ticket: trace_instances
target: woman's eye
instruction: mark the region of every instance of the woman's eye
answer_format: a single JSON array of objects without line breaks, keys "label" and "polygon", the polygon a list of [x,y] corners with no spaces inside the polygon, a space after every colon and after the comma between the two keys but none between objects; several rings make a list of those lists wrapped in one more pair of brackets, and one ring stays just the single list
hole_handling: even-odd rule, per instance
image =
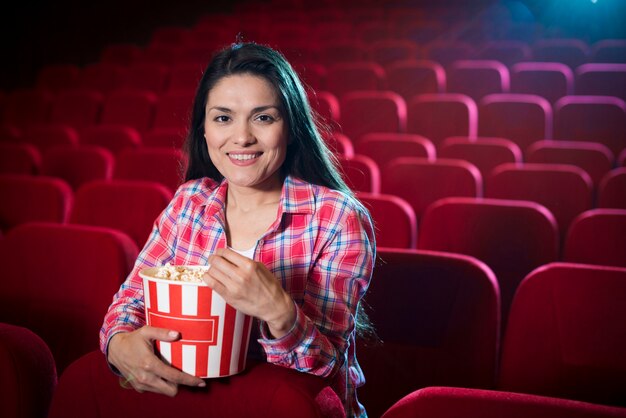
[{"label": "woman's eye", "polygon": [[227,122],[231,119],[228,116],[224,115],[219,115],[221,116],[217,116],[214,120],[217,122]]},{"label": "woman's eye", "polygon": [[262,122],[271,122],[275,120],[271,115],[264,114],[257,116],[257,120],[261,121]]}]

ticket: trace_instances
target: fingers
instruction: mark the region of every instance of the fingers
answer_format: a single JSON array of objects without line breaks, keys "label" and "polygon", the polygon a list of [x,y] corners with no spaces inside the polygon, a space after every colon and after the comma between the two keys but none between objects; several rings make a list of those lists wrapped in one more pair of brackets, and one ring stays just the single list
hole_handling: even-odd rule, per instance
[{"label": "fingers", "polygon": [[180,334],[176,331],[167,329],[148,326],[145,326],[140,329],[140,333],[146,338],[153,341],[157,340],[169,342],[178,340],[180,338]]}]

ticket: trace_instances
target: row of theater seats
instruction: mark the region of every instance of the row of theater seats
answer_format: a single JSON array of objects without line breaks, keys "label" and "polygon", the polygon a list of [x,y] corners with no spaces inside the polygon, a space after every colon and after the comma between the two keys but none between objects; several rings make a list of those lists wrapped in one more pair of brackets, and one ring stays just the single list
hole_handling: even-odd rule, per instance
[{"label": "row of theater seats", "polygon": [[[515,399],[510,408],[537,408],[537,413],[547,407],[545,414],[561,412],[566,416],[626,416],[624,382],[626,371],[622,355],[626,346],[622,328],[626,315],[626,268],[570,263],[544,263],[526,275],[516,291],[505,332],[502,336],[501,295],[497,277],[487,265],[473,256],[426,250],[380,249],[374,276],[366,300],[380,340],[358,340],[358,354],[368,382],[358,391],[371,416],[412,416],[410,412],[432,386],[457,387],[466,397]],[[104,227],[42,223],[29,223],[16,227],[0,240],[0,257],[8,279],[0,292],[0,345],[0,362],[11,358],[11,367],[3,367],[3,377],[11,390],[2,404],[5,409],[23,402],[43,415],[53,397],[51,416],[119,416],[120,411],[155,411],[155,417],[166,416],[174,410],[192,412],[204,408],[219,415],[231,407],[244,414],[263,405],[280,416],[293,416],[294,411],[302,411],[298,416],[341,417],[341,409],[332,393],[322,390],[325,383],[317,378],[267,365],[251,364],[249,373],[231,379],[229,386],[210,381],[208,393],[182,389],[177,398],[135,393],[121,388],[97,349],[97,332],[112,294],[132,267],[138,249],[126,235]],[[237,397],[232,388],[248,391],[259,384],[248,402],[233,405]],[[281,397],[270,397],[265,390],[272,381],[280,383]],[[507,410],[505,403],[492,411]]]}]

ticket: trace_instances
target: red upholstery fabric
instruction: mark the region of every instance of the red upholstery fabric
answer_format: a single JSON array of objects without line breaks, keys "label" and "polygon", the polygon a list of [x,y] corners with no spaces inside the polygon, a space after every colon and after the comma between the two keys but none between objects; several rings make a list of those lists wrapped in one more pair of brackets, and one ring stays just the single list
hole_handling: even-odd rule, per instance
[{"label": "red upholstery fabric", "polygon": [[[159,95],[165,91],[169,77],[171,66],[158,62],[135,62],[128,67],[122,84],[122,88],[141,90]],[[149,46],[144,53],[147,53],[154,46]]]},{"label": "red upholstery fabric", "polygon": [[131,126],[112,124],[100,124],[84,128],[80,134],[80,143],[84,144],[101,146],[107,149],[116,155],[128,148],[138,148],[141,144],[141,136],[139,132]]},{"label": "red upholstery fabric", "polygon": [[33,88],[26,88],[22,89],[17,89],[11,92],[7,97],[2,117],[4,123],[8,123],[21,129],[38,124],[46,123],[48,121],[49,113],[53,98],[53,94],[45,90]]},{"label": "red upholstery fabric", "polygon": [[418,249],[454,252],[473,256],[486,263],[494,271],[500,287],[503,325],[506,321],[508,312],[515,290],[523,278],[536,267],[558,259],[558,235],[556,222],[552,214],[542,206],[532,202],[492,199],[446,198],[432,204],[425,212],[422,219],[418,236]]},{"label": "red upholstery fabric", "polygon": [[356,154],[351,157],[338,157],[339,163],[344,179],[350,188],[354,191],[372,193],[380,193],[381,185],[381,175],[380,170],[376,163],[369,157]]},{"label": "red upholstery fabric", "polygon": [[579,167],[589,174],[597,188],[602,178],[613,166],[615,157],[611,151],[604,145],[599,143],[587,141],[554,141],[546,140],[544,141],[535,141],[526,151],[526,162],[531,163],[566,164],[571,164]]},{"label": "red upholstery fabric", "polygon": [[556,398],[509,392],[450,387],[429,387],[414,392],[402,399],[386,412],[383,418],[456,418],[460,416],[468,418],[525,418],[529,417],[538,418],[621,418],[626,417],[626,409]]},{"label": "red upholstery fabric", "polygon": [[418,94],[429,94],[444,93],[446,86],[446,76],[444,68],[438,63],[434,61],[413,59],[409,60],[399,61],[393,63],[386,67],[388,82],[387,86],[391,90],[401,95],[407,102],[413,97]]},{"label": "red upholstery fabric", "polygon": [[178,128],[155,128],[147,132],[142,135],[142,146],[149,147],[161,147],[178,149],[182,149],[186,136],[186,129],[182,129]]},{"label": "red upholstery fabric", "polygon": [[471,57],[474,52],[473,48],[470,44],[460,41],[456,41],[436,40],[425,45],[423,53],[426,58],[434,61],[445,67],[447,67],[455,61],[467,59]]},{"label": "red upholstery fabric", "polygon": [[178,416],[229,417],[288,417],[319,418],[324,417],[340,418],[346,415],[338,397],[324,389],[326,383],[320,378],[265,363],[250,364],[242,374],[221,379],[207,380],[207,387],[203,389],[182,387],[174,398],[148,392],[142,393],[120,387],[119,378],[110,371],[101,352],[91,352],[72,364],[61,378],[51,406],[49,418],[57,418],[73,416],[100,418],[134,417],[143,416],[156,418]]},{"label": "red upholstery fabric", "polygon": [[362,41],[350,39],[351,40],[339,40],[332,42],[324,43],[321,47],[319,53],[319,59],[322,64],[326,66],[332,66],[337,64],[354,62],[366,60],[368,53],[366,45]]},{"label": "red upholstery fabric", "polygon": [[333,93],[326,91],[312,91],[309,95],[310,104],[323,119],[324,122],[334,127],[338,127],[333,124],[339,124],[341,119],[341,108],[338,99]]},{"label": "red upholstery fabric", "polygon": [[592,208],[593,204],[592,190],[593,186],[591,179],[586,172],[579,168],[571,165],[549,164],[534,164],[530,163],[522,165],[507,163],[495,168],[485,182],[485,196],[489,198],[533,201],[546,207],[554,216],[557,222],[561,239],[563,240],[574,218],[581,213]]},{"label": "red upholstery fabric", "polygon": [[378,417],[400,398],[419,388],[435,385],[452,385],[487,388],[494,387],[500,324],[498,287],[495,276],[485,264],[471,257],[454,254],[412,250],[396,250],[381,248],[373,279],[365,301],[371,307],[368,311],[382,343],[357,341],[358,358],[365,375],[366,383],[359,391],[359,396],[370,416]]},{"label": "red upholstery fabric", "polygon": [[341,129],[355,144],[359,142],[363,135],[374,132],[402,133],[406,131],[406,104],[403,98],[396,93],[389,91],[353,91],[344,95],[340,101],[341,113]]},{"label": "red upholstery fabric", "polygon": [[411,206],[403,199],[397,196],[380,194],[376,195],[369,193],[358,193],[359,200],[369,209],[373,219],[376,232],[376,244],[380,247],[403,248],[415,248],[417,244],[417,220],[414,212]]},{"label": "red upholstery fabric", "polygon": [[75,128],[80,129],[86,126],[92,125],[98,122],[104,99],[103,94],[97,90],[83,88],[64,91],[59,92],[54,99],[52,106],[50,117],[50,122],[55,123],[66,124]]},{"label": "red upholstery fabric", "polygon": [[601,63],[626,63],[626,40],[622,39],[601,39],[592,45],[590,61]]},{"label": "red upholstery fabric", "polygon": [[[202,75],[203,68],[196,63],[185,62],[173,63],[170,70],[169,79],[167,90],[171,92],[176,91],[186,91],[193,92],[197,87]],[[207,54],[205,57],[210,55]]]},{"label": "red upholstery fabric", "polygon": [[362,136],[360,141],[356,144],[355,149],[356,153],[370,157],[374,160],[381,170],[393,159],[401,157],[410,157],[425,158],[433,162],[436,157],[436,149],[430,140],[419,135],[413,134],[389,133],[371,133]]},{"label": "red upholstery fabric", "polygon": [[605,208],[617,208],[626,209],[626,166],[617,168],[611,171],[604,176],[600,183],[598,193],[598,206]]},{"label": "red upholstery fabric", "polygon": [[0,206],[0,230],[5,231],[24,223],[34,221],[45,221],[63,223],[67,221],[73,200],[72,190],[68,184],[60,179],[44,176],[36,176],[13,174],[0,175],[0,195],[2,202]]},{"label": "red upholstery fabric", "polygon": [[565,242],[564,261],[579,263],[626,267],[626,213],[626,209],[592,209],[581,214],[573,221]]},{"label": "red upholstery fabric", "polygon": [[152,182],[125,180],[113,180],[111,181],[94,181],[84,185],[76,192],[73,209],[70,219],[71,223],[108,227],[120,230],[133,239],[139,249],[143,247],[152,229],[154,222],[163,209],[167,206],[172,197],[172,192],[162,184]]},{"label": "red upholstery fabric", "polygon": [[3,417],[24,418],[47,418],[48,409],[57,383],[57,375],[54,360],[49,349],[43,340],[31,331],[25,328],[4,323],[0,323],[0,372],[0,413]]},{"label": "red upholstery fabric", "polygon": [[559,62],[567,65],[573,69],[587,62],[589,58],[589,46],[583,41],[579,39],[573,39],[565,38],[561,39],[557,38],[555,39],[540,39],[532,46],[532,53],[534,61],[553,62]]},{"label": "red upholstery fabric", "polygon": [[557,101],[554,106],[554,139],[592,141],[600,142],[608,147],[614,154],[618,154],[622,149],[626,148],[626,102],[616,97],[610,96],[566,96]]},{"label": "red upholstery fabric", "polygon": [[42,164],[42,174],[62,179],[64,180],[75,190],[85,183],[95,180],[106,180],[111,179],[115,162],[114,156],[108,149],[95,145],[80,145],[75,147],[71,146],[56,146],[49,149],[44,156]]},{"label": "red upholstery fabric", "polygon": [[587,95],[597,95],[616,96],[626,101],[626,63],[622,64],[602,63],[588,63],[576,68],[576,94]]},{"label": "red upholstery fabric", "polygon": [[171,91],[161,95],[155,105],[156,110],[153,128],[177,128],[182,131],[188,128],[191,118],[191,108],[193,101],[194,92],[193,91]]},{"label": "red upholstery fabric", "polygon": [[31,175],[39,173],[41,166],[41,155],[39,151],[34,145],[25,143],[0,142],[0,173],[5,174],[22,174]]},{"label": "red upholstery fabric", "polygon": [[499,384],[499,389],[581,400],[596,403],[626,406],[626,387],[623,383],[626,379],[626,335],[623,330],[626,319],[626,269],[576,264],[552,263],[535,270],[520,284],[511,308],[508,326],[503,344]]},{"label": "red upholstery fabric", "polygon": [[495,138],[479,137],[475,139],[464,137],[450,137],[442,142],[438,155],[439,158],[450,159],[462,159],[476,166],[485,180],[489,176],[493,168],[504,163],[521,163],[523,159],[521,151],[517,144],[507,139],[501,138]]},{"label": "red upholstery fabric", "polygon": [[475,138],[477,134],[478,122],[478,111],[475,102],[468,96],[457,94],[422,94],[416,96],[409,102],[407,112],[407,132],[421,135],[431,140],[438,148],[440,143],[446,138],[454,136],[464,136]]},{"label": "red upholstery fabric", "polygon": [[509,68],[518,62],[529,61],[532,54],[530,47],[526,42],[511,40],[493,40],[491,41],[487,41],[483,47],[477,54],[478,58],[488,60],[494,60],[500,62]]},{"label": "red upholstery fabric", "polygon": [[337,132],[333,132],[326,135],[324,139],[326,144],[332,153],[334,155],[338,157],[351,158],[355,155],[354,147],[353,144],[349,138],[343,134]]},{"label": "red upholstery fabric", "polygon": [[101,123],[106,124],[116,124],[129,126],[141,132],[147,131],[152,127],[157,96],[153,93],[149,91],[142,91],[121,89],[117,89],[108,95],[103,104],[103,108],[101,116]]},{"label": "red upholstery fabric", "polygon": [[174,192],[182,182],[182,174],[184,171],[184,157],[181,149],[167,148],[141,148],[139,149],[128,149],[120,153],[117,158],[114,173],[114,178],[119,179],[152,181],[160,183],[164,185]]},{"label": "red upholstery fabric", "polygon": [[416,43],[407,39],[380,39],[382,40],[374,41],[369,47],[369,58],[373,61],[381,65],[385,66],[398,61],[417,58],[418,52],[418,47]]},{"label": "red upholstery fabric", "polygon": [[563,96],[574,94],[574,75],[572,70],[565,64],[554,62],[521,62],[512,66],[511,71],[511,92],[518,94],[527,94],[538,95],[543,97],[551,103],[554,103]]},{"label": "red upholstery fabric", "polygon": [[87,89],[95,89],[103,94],[107,94],[112,91],[120,87],[123,80],[124,80],[127,67],[120,64],[100,61],[84,66],[81,75],[80,87]]},{"label": "red upholstery fabric", "polygon": [[386,84],[386,75],[384,70],[380,65],[370,61],[356,61],[354,62],[345,62],[333,64],[328,66],[328,72],[326,78],[326,89],[337,96],[341,100],[342,96],[348,92],[366,90],[381,90],[385,88]]},{"label": "red upholstery fabric", "polygon": [[479,136],[508,138],[524,149],[533,142],[542,139],[552,139],[552,108],[549,102],[540,96],[513,94],[493,94],[483,98],[479,105],[479,115],[478,132]]},{"label": "red upholstery fabric", "polygon": [[505,65],[497,61],[487,60],[460,60],[452,63],[447,71],[447,92],[463,94],[469,96],[477,102],[487,95],[492,94],[508,93],[510,89],[510,77],[508,69]]},{"label": "red upholstery fabric", "polygon": [[77,130],[71,126],[64,124],[40,124],[38,125],[34,125],[24,130],[21,137],[21,142],[29,143],[35,146],[44,154],[50,147],[61,145],[74,146],[79,143],[79,135]]},{"label": "red upholstery fabric", "polygon": [[85,226],[42,223],[30,223],[13,228],[3,239],[0,260],[5,267],[5,275],[12,280],[5,280],[0,293],[0,321],[27,327],[37,333],[49,346],[54,356],[59,374],[72,361],[81,355],[98,347],[98,331],[101,326],[103,317],[114,293],[130,271],[137,255],[136,245],[124,234],[109,229]]},{"label": "red upholstery fabric", "polygon": [[403,157],[392,160],[382,171],[382,192],[402,197],[411,205],[419,220],[427,206],[441,198],[454,196],[481,197],[483,192],[482,178],[477,168],[465,161],[440,159],[432,161],[422,158]]}]

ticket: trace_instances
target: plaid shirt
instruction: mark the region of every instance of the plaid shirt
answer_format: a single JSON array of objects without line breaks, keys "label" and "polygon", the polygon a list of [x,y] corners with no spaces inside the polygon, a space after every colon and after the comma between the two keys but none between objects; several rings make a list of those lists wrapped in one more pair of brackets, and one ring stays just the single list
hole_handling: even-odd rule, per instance
[{"label": "plaid shirt", "polygon": [[[255,246],[254,259],[262,262],[274,274],[294,300],[297,314],[295,324],[289,333],[280,339],[271,339],[265,323],[260,323],[259,342],[265,353],[268,362],[323,377],[331,377],[333,388],[342,399],[348,417],[367,416],[356,398],[356,388],[364,383],[364,377],[355,355],[355,316],[358,303],[367,290],[372,273],[375,254],[374,232],[370,216],[355,200],[339,192],[287,176],[282,191],[277,218]],[[149,240],[141,252],[131,273],[116,295],[106,315],[100,334],[101,349],[106,352],[109,339],[116,333],[135,330],[145,324],[143,292],[138,272],[142,268],[162,265],[166,263],[206,265],[210,253],[227,245],[225,229],[226,180],[219,184],[207,177],[183,184],[155,224]]]}]

